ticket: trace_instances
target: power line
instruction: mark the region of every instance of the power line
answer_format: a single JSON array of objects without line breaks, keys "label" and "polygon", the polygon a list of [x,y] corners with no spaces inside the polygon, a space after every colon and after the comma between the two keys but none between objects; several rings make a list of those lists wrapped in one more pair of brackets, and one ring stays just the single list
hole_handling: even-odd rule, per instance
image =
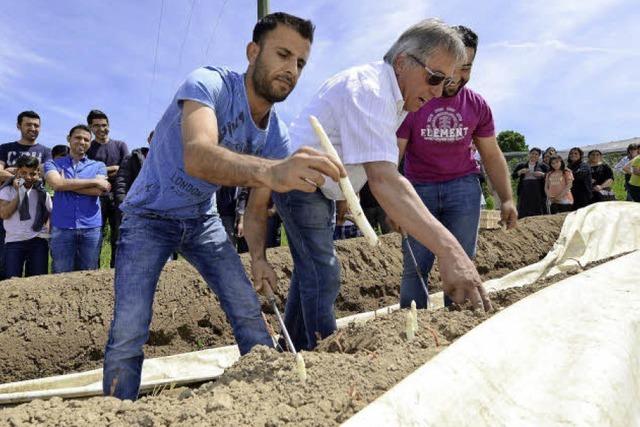
[{"label": "power line", "polygon": [[184,37],[181,44],[180,49],[178,67],[178,74],[180,71],[181,65],[183,57],[183,52],[188,36],[191,22],[195,4],[197,0],[192,0],[191,5],[189,12],[186,30],[185,31]]},{"label": "power line", "polygon": [[215,35],[221,19],[221,17],[228,0],[224,0],[224,1],[221,7],[215,22],[213,31],[209,39],[203,60],[202,62],[204,63],[207,57]]},{"label": "power line", "polygon": [[164,8],[164,0],[162,0],[161,4],[160,15],[158,23],[157,35],[156,40],[154,54],[153,71],[151,85],[149,95],[147,113],[147,120],[149,119],[152,99],[153,89],[155,81],[156,76],[157,64],[158,50],[159,46],[160,34],[162,20]]}]

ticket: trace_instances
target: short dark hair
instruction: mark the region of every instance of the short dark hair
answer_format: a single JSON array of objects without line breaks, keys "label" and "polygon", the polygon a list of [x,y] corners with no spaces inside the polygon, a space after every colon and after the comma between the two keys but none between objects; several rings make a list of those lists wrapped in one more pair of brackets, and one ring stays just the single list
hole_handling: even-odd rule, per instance
[{"label": "short dark hair", "polygon": [[65,156],[69,154],[69,147],[66,145],[57,145],[52,148],[51,153],[52,158],[55,158],[59,156]]},{"label": "short dark hair", "polygon": [[34,156],[24,154],[19,156],[17,160],[15,165],[18,169],[23,167],[30,168],[38,168],[39,164],[40,163],[38,158]]},{"label": "short dark hair", "polygon": [[540,155],[542,155],[542,150],[540,148],[534,147],[529,150],[529,153],[536,152]]},{"label": "short dark hair", "polygon": [[549,161],[549,165],[551,168],[552,171],[554,169],[551,167],[551,163],[556,160],[559,160],[560,162],[560,170],[563,171],[566,169],[565,163],[561,156],[557,155],[554,155],[550,157]]},{"label": "short dark hair", "polygon": [[632,143],[628,145],[627,150],[627,154],[630,154],[631,150],[636,150],[640,149],[640,144]]},{"label": "short dark hair", "polygon": [[279,23],[285,25],[295,30],[304,38],[309,40],[312,44],[315,27],[312,22],[283,12],[277,12],[266,15],[258,21],[254,27],[252,39],[254,43],[260,44],[263,40],[266,34],[276,28]]},{"label": "short dark hair", "polygon": [[[581,159],[583,158],[584,154],[583,150],[579,147],[572,147],[569,151],[568,155],[569,154],[573,151],[575,151],[579,153]],[[571,163],[570,159],[568,157],[568,162]]]},{"label": "short dark hair", "polygon": [[68,137],[71,137],[76,130],[80,129],[85,131],[91,134],[91,130],[90,129],[87,125],[82,124],[78,124],[71,128],[71,129],[69,132]]},{"label": "short dark hair", "polygon": [[452,27],[458,34],[466,47],[475,49],[473,50],[477,52],[478,42],[478,36],[474,31],[467,27],[462,25]]},{"label": "short dark hair", "polygon": [[596,153],[602,155],[602,152],[598,149],[593,149],[588,152],[588,156],[592,156],[591,155]]},{"label": "short dark hair", "polygon": [[87,117],[87,124],[90,125],[94,119],[103,119],[107,120],[107,124],[109,122],[108,118],[106,114],[100,110],[95,109],[90,111]]},{"label": "short dark hair", "polygon": [[20,113],[17,117],[17,124],[20,125],[22,121],[22,119],[26,117],[40,120],[40,116],[35,112],[30,110],[26,111],[24,111]]}]

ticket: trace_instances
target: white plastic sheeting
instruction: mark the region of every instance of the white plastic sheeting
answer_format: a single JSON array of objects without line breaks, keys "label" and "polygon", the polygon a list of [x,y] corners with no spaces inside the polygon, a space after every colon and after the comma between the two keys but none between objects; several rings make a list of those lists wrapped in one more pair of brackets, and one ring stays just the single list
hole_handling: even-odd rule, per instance
[{"label": "white plastic sheeting", "polygon": [[[141,391],[148,392],[165,387],[170,387],[209,380],[221,375],[224,371],[239,359],[240,355],[237,346],[227,346],[218,348],[176,355],[145,360],[143,364],[141,383]],[[93,396],[102,394],[102,369],[98,369],[84,372],[18,382],[0,385],[0,405],[16,403],[37,399],[49,398],[56,396],[67,398]]]},{"label": "white plastic sheeting", "polygon": [[528,285],[542,278],[548,277],[573,268],[584,266],[588,263],[640,249],[640,203],[615,201],[596,203],[568,215],[564,223],[559,237],[550,253],[541,261],[518,270],[499,278],[485,282],[485,287],[488,292],[512,287]]},{"label": "white plastic sheeting", "polygon": [[640,426],[640,282],[638,278],[640,252],[635,252],[564,280],[524,299],[494,316],[465,335],[345,423],[346,427],[379,425],[390,426],[498,426],[503,425],[536,426],[584,425],[597,426]]}]

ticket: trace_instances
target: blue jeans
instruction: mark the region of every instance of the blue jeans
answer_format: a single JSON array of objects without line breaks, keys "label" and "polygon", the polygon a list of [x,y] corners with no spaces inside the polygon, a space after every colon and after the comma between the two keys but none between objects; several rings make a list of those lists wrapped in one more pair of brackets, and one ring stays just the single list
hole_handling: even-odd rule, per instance
[{"label": "blue jeans", "polygon": [[[444,182],[424,184],[414,184],[415,189],[420,198],[433,216],[443,224],[456,238],[469,257],[475,257],[480,211],[481,189],[477,175],[474,174]],[[403,244],[403,273],[400,294],[400,305],[404,308],[409,307],[413,299],[418,308],[426,308],[428,299],[421,285],[414,263],[406,247],[406,240]],[[423,276],[427,280],[435,259],[434,254],[413,238],[409,237],[408,242],[411,246]],[[446,305],[450,305],[450,300],[445,298]]]},{"label": "blue jeans", "polygon": [[287,193],[275,193],[273,197],[279,214],[284,224],[294,265],[285,311],[285,324],[297,350],[312,350],[316,345],[318,337],[325,338],[336,330],[334,306],[340,288],[340,268],[333,242],[333,230],[335,223],[335,203],[323,196],[321,192],[307,193],[294,191]]},{"label": "blue jeans", "polygon": [[24,272],[25,277],[48,274],[48,262],[49,246],[46,239],[36,237],[31,239],[22,241],[5,243],[5,273],[7,278],[16,277],[22,277]]},{"label": "blue jeans", "polygon": [[120,229],[120,238],[116,255],[114,313],[105,353],[103,380],[103,393],[123,399],[135,400],[138,395],[144,356],[143,346],[148,339],[156,287],[162,269],[170,255],[176,250],[199,271],[212,291],[216,294],[233,330],[241,354],[245,354],[254,346],[260,344],[274,347],[261,314],[261,307],[253,287],[246,275],[238,255],[228,238],[219,216],[215,215],[187,220],[173,220],[154,217],[125,214]]},{"label": "blue jeans", "polygon": [[52,227],[50,247],[53,260],[52,273],[57,273],[86,270],[99,269],[100,253],[102,241],[101,227],[74,229],[64,229]]}]

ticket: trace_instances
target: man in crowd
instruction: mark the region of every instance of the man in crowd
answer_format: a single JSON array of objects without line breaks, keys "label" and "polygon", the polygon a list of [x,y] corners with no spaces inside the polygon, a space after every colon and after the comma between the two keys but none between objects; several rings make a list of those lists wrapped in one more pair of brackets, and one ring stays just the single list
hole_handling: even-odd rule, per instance
[{"label": "man in crowd", "polygon": [[640,150],[640,145],[635,143],[630,143],[627,148],[627,155],[623,157],[618,161],[614,167],[614,170],[621,173],[624,173],[625,182],[626,198],[627,201],[632,201],[631,195],[629,189],[629,182],[632,176],[631,161],[639,154]]},{"label": "man in crowd", "polygon": [[[429,213],[411,185],[397,170],[399,157],[396,132],[409,110],[414,112],[432,98],[441,96],[443,87],[465,55],[464,45],[453,29],[438,20],[425,20],[406,30],[384,56],[384,60],[348,69],[327,80],[291,126],[292,148],[309,145],[319,147],[319,142],[309,123],[309,115],[316,116],[329,136],[349,173],[355,192],[359,191],[368,178],[372,193],[390,218],[439,257],[445,292],[460,304],[470,299],[476,308],[491,307],[473,264],[453,235]],[[275,193],[274,198],[288,235],[294,266],[285,312],[285,322],[297,349],[313,349],[319,337],[325,338],[336,329],[334,305],[340,287],[340,270],[333,243],[333,229],[335,214],[335,200],[344,198],[336,183],[328,181],[317,183],[321,190],[310,193],[297,191]],[[259,287],[265,281],[274,286],[276,279],[275,273],[266,260],[264,248],[266,209],[271,196],[269,189],[255,189],[250,198],[244,232],[249,242],[254,280]]]},{"label": "man in crowd", "polygon": [[15,163],[16,176],[7,180],[0,190],[0,216],[4,221],[4,226],[6,231],[5,248],[5,273],[7,278],[14,277],[30,276],[47,274],[49,248],[47,238],[48,232],[46,223],[52,208],[51,198],[44,188],[41,179],[39,159],[35,156],[21,155]]},{"label": "man in crowd", "polygon": [[70,154],[69,153],[69,146],[67,145],[55,145],[51,150],[51,158],[55,160],[55,159],[65,157]]},{"label": "man in crowd", "polygon": [[[41,118],[35,111],[23,111],[17,117],[17,128],[20,132],[21,138],[17,141],[11,142],[0,145],[0,183],[14,177],[16,172],[16,162],[19,157],[24,154],[36,157],[42,165],[51,158],[51,152],[49,148],[36,142],[40,132]],[[2,221],[0,221],[0,266],[4,266],[3,258],[3,254],[5,230],[2,226]],[[5,277],[4,272],[0,269],[0,279]]]},{"label": "man in crowd", "polygon": [[274,13],[262,18],[256,25],[246,51],[249,64],[245,74],[218,67],[199,68],[187,77],[156,127],[152,148],[122,207],[123,217],[115,273],[115,309],[105,353],[103,384],[104,394],[124,399],[137,399],[143,358],[143,346],[148,337],[156,285],[161,271],[171,252],[178,250],[201,274],[212,291],[216,293],[231,325],[242,355],[258,344],[273,346],[272,340],[261,315],[260,305],[254,290],[215,210],[215,193],[220,186],[264,187],[278,191],[316,191],[313,183],[322,184],[324,174],[335,180],[346,173],[330,157],[310,148],[303,148],[289,158],[289,139],[287,130],[272,105],[284,100],[294,88],[309,55],[313,34],[312,22],[284,13]]},{"label": "man in crowd", "polygon": [[[410,112],[397,133],[401,159],[404,153],[404,175],[412,184],[421,200],[434,217],[442,223],[455,237],[470,258],[475,256],[481,205],[480,167],[474,156],[476,148],[488,176],[499,196],[502,220],[511,228],[516,224],[517,214],[513,200],[507,164],[497,143],[493,119],[490,107],[480,95],[467,87],[477,50],[478,36],[470,29],[463,26],[454,27],[465,45],[466,58],[457,69],[452,82],[444,87],[442,98],[433,98],[415,113]],[[410,244],[422,274],[426,279],[434,263],[435,254],[411,237],[403,242],[403,255],[404,261],[400,300],[401,307],[409,307],[413,299],[419,308],[426,308],[428,298],[422,287],[416,268],[406,246]],[[445,298],[445,304],[450,305],[450,298]]]},{"label": "man in crowd", "polygon": [[102,240],[101,235],[102,218],[100,210],[99,196],[109,191],[111,187],[107,179],[107,171],[104,163],[89,159],[86,154],[91,142],[91,130],[85,125],[76,125],[71,129],[67,138],[71,150],[68,156],[48,161],[44,167],[46,181],[55,192],[51,217],[51,249],[54,273],[95,269],[99,267],[100,252]]},{"label": "man in crowd", "polygon": [[[88,158],[105,164],[107,168],[108,180],[112,187],[115,186],[115,182],[118,170],[123,160],[129,153],[126,143],[122,141],[111,139],[109,136],[109,120],[105,113],[99,110],[91,110],[87,117],[87,122],[94,136],[94,138],[87,153]],[[117,248],[120,216],[117,205],[112,192],[107,192],[100,197],[101,210],[102,214],[103,233],[108,222],[110,231],[111,256],[110,265],[113,268],[115,264],[115,255]]]}]

